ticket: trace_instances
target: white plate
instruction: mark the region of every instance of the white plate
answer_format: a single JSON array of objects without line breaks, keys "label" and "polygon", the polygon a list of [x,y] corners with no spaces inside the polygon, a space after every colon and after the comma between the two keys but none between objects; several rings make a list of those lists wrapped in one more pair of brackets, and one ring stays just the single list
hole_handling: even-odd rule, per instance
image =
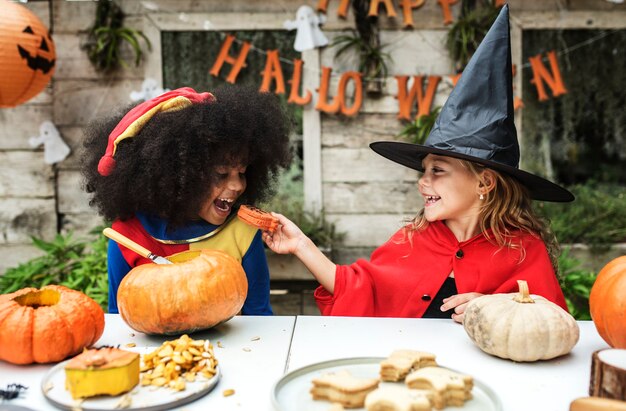
[{"label": "white plate", "polygon": [[[186,388],[182,391],[178,391],[165,387],[143,386],[139,384],[129,392],[115,396],[103,396],[93,397],[82,400],[75,400],[65,388],[65,372],[64,368],[68,360],[54,366],[44,377],[41,384],[42,391],[47,400],[56,407],[67,410],[101,411],[116,410],[121,408],[132,411],[137,410],[147,411],[168,410],[193,401],[209,393],[217,384],[221,375],[220,366],[216,367],[218,373],[210,379],[199,380],[194,382],[186,382]],[[120,405],[126,395],[132,401],[128,407],[121,407]],[[158,348],[154,347],[146,349],[146,353]]]},{"label": "white plate", "polygon": [[[312,379],[326,373],[347,370],[355,377],[368,378],[379,378],[380,362],[385,358],[381,357],[364,357],[362,358],[350,358],[327,361],[314,364],[292,371],[281,378],[274,386],[272,390],[272,400],[274,408],[279,411],[327,411],[331,403],[327,401],[313,400],[309,391],[312,385]],[[452,409],[461,409],[465,411],[502,411],[501,401],[492,389],[474,378],[474,384],[472,392],[473,398],[465,403],[464,407],[446,407]],[[402,382],[381,382],[379,386],[394,384],[405,384]],[[363,408],[353,410],[365,410]]]}]

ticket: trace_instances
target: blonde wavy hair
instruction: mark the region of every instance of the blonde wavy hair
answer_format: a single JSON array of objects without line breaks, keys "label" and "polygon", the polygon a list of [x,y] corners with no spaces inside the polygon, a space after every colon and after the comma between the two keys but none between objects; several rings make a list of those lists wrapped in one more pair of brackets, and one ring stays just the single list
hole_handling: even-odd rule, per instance
[{"label": "blonde wavy hair", "polygon": [[[513,232],[519,230],[541,237],[546,246],[551,262],[556,273],[558,273],[558,257],[561,251],[556,238],[550,228],[548,222],[539,217],[533,210],[531,197],[528,189],[517,180],[510,176],[492,169],[488,169],[494,174],[493,189],[486,193],[480,211],[480,230],[487,240],[501,247],[520,249],[521,255],[520,263],[524,259],[525,255],[520,243],[515,241],[516,237]],[[483,172],[488,168],[479,164],[463,160],[459,160],[462,165],[468,169],[484,186],[488,186]],[[424,208],[407,224],[407,234],[412,231],[421,230],[427,228],[428,222],[424,216]],[[493,235],[489,235],[488,229],[490,229]]]}]

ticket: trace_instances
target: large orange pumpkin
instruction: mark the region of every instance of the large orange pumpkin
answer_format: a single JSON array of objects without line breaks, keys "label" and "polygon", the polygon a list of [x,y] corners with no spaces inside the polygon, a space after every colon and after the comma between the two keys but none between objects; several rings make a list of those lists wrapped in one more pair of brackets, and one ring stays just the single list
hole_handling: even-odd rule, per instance
[{"label": "large orange pumpkin", "polygon": [[168,257],[175,264],[146,264],[135,267],[124,277],[118,289],[117,298],[119,312],[124,321],[133,329],[149,334],[182,334],[212,327],[231,318],[240,311],[247,295],[248,284],[245,273],[240,263],[230,255],[218,250],[195,250],[181,253]]},{"label": "large orange pumpkin", "polygon": [[24,6],[7,0],[0,0],[0,74],[0,108],[14,107],[29,100],[43,90],[50,81],[55,69],[55,46],[48,30],[34,14]]},{"label": "large orange pumpkin", "polygon": [[611,261],[602,268],[597,277],[591,291],[589,301],[591,316],[598,332],[603,339],[613,348],[626,348],[626,256],[621,256]]},{"label": "large orange pumpkin", "polygon": [[91,346],[101,337],[104,329],[104,313],[101,307],[92,299],[81,292],[57,285],[49,285],[40,289],[32,288],[25,288],[9,294],[0,295],[0,359],[16,364],[44,363],[57,362],[81,352],[83,348]]}]

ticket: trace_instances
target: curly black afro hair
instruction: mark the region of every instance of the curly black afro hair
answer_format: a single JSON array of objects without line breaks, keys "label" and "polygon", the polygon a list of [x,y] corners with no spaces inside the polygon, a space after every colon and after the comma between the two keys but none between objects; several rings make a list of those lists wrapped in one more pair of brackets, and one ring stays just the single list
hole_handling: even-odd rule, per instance
[{"label": "curly black afro hair", "polygon": [[93,195],[90,202],[106,220],[127,219],[139,212],[166,218],[172,227],[197,218],[201,207],[208,197],[212,186],[217,181],[216,166],[247,165],[246,176],[247,188],[238,200],[238,204],[257,204],[273,194],[274,183],[281,169],[289,165],[291,158],[289,139],[290,123],[276,96],[268,93],[261,93],[251,88],[238,86],[223,86],[211,93],[217,98],[215,102],[195,104],[179,111],[155,114],[135,137],[121,140],[115,154],[116,166],[109,176],[101,176],[96,169],[107,146],[109,134],[128,110],[109,119],[90,124],[86,131],[81,164],[85,190]]}]

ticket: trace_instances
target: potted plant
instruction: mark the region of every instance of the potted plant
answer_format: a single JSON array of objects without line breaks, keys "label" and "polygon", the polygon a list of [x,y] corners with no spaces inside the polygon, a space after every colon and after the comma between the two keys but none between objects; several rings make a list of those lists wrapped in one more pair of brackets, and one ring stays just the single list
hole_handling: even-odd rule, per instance
[{"label": "potted plant", "polygon": [[358,70],[364,75],[365,85],[365,89],[368,94],[381,94],[384,87],[385,79],[388,73],[388,68],[387,61],[391,60],[391,56],[382,49],[386,46],[380,44],[379,31],[377,24],[377,18],[373,16],[368,16],[369,2],[364,0],[354,0],[352,3],[355,14],[356,29],[350,29],[348,34],[341,35],[335,38],[331,46],[338,46],[335,56],[337,57],[352,49],[356,51],[359,57],[359,63]]},{"label": "potted plant", "polygon": [[406,139],[410,142],[416,144],[423,144],[427,138],[431,131],[442,107],[438,106],[429,113],[430,114],[420,116],[416,119],[406,125],[398,136]]},{"label": "potted plant", "polygon": [[459,19],[452,25],[447,34],[446,45],[451,58],[455,63],[457,71],[460,72],[464,69],[473,54],[495,20],[499,12],[499,8],[495,6],[493,2],[488,0],[463,0]]},{"label": "potted plant", "polygon": [[128,67],[122,56],[121,48],[124,43],[129,44],[134,52],[135,56],[135,65],[138,66],[141,60],[143,52],[139,42],[139,38],[143,38],[149,50],[151,50],[151,44],[148,38],[144,35],[142,31],[123,26],[124,14],[119,6],[115,1],[107,0],[98,0],[94,25],[89,29],[87,42],[83,47],[87,52],[89,59],[98,71],[109,72],[117,69],[120,67]]}]

